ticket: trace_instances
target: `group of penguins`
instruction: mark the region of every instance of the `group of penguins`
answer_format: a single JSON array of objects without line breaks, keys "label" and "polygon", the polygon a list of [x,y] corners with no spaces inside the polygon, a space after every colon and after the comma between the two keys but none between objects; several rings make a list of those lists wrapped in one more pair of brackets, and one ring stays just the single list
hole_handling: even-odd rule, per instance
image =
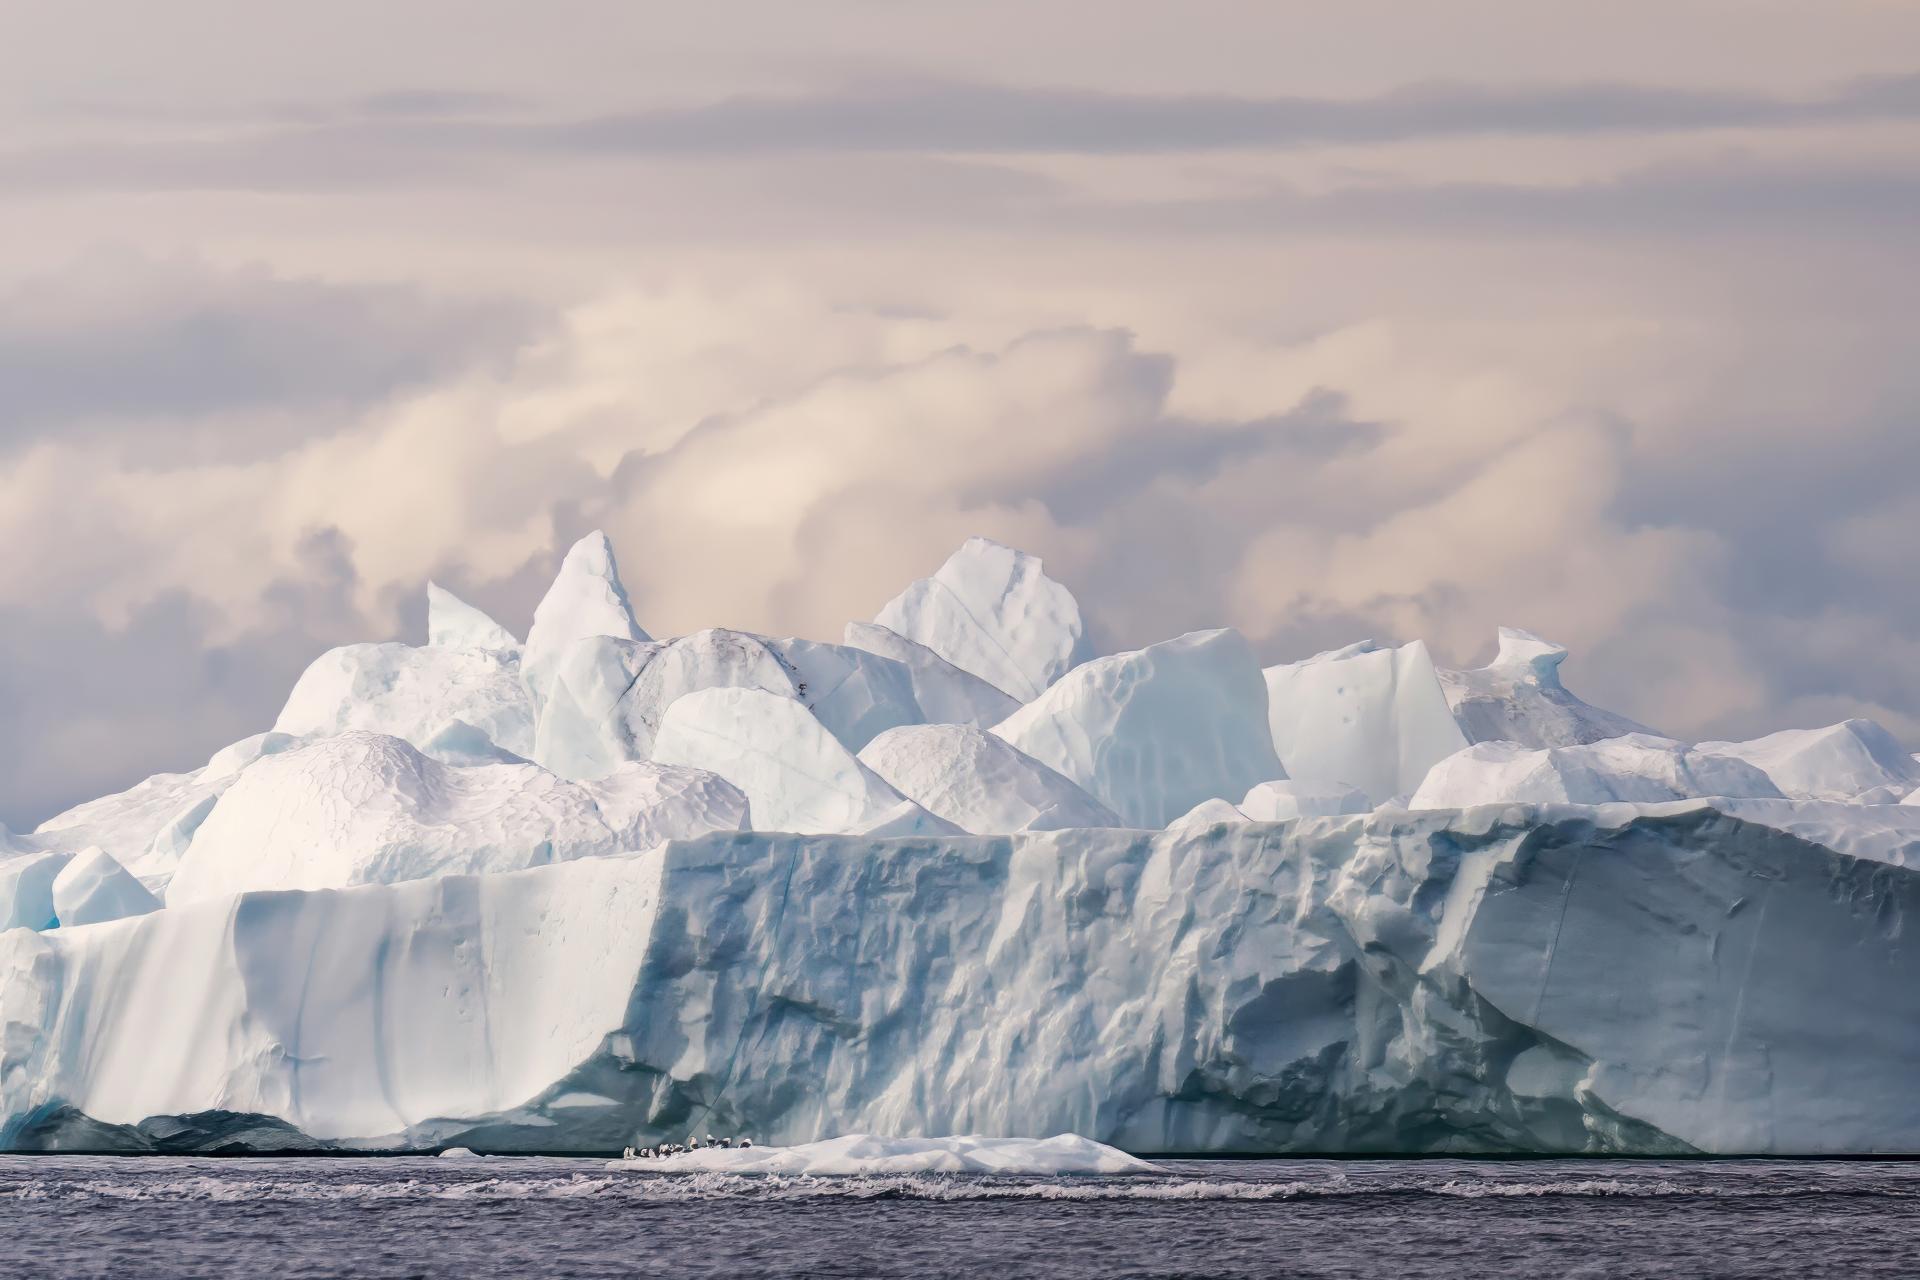
[{"label": "group of penguins", "polygon": [[637,1148],[630,1146],[623,1149],[623,1159],[658,1159],[705,1148],[749,1148],[754,1145],[749,1138],[716,1138],[709,1133],[703,1142],[697,1137],[690,1139],[688,1144],[666,1143],[655,1147]]}]

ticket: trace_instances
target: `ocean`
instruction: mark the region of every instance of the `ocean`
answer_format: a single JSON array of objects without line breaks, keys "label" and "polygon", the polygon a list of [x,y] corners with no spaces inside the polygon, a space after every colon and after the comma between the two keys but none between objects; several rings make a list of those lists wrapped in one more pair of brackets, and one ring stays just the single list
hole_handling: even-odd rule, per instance
[{"label": "ocean", "polygon": [[604,1160],[541,1158],[200,1159],[0,1156],[0,1248],[7,1276],[66,1277],[877,1276],[1032,1276],[1357,1277],[1912,1276],[1920,1272],[1920,1164],[1903,1162],[1338,1160],[1165,1161],[1162,1176],[801,1178],[609,1170]]}]

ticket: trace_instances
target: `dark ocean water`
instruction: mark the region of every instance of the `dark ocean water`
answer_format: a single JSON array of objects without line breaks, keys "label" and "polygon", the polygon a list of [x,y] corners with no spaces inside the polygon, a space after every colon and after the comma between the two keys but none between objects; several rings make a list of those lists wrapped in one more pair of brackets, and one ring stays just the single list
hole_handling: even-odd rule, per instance
[{"label": "dark ocean water", "polygon": [[1920,1274],[1920,1164],[1788,1162],[1177,1161],[1163,1177],[913,1177],[822,1179],[610,1172],[603,1161],[524,1158],[230,1160],[0,1157],[0,1274],[11,1276],[815,1276],[1595,1276],[1909,1276]]}]

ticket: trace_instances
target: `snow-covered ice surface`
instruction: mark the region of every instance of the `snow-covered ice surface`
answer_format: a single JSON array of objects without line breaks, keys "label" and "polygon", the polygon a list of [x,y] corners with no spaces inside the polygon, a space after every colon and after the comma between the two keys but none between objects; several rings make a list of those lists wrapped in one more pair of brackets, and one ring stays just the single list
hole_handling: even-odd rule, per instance
[{"label": "snow-covered ice surface", "polygon": [[949,663],[988,682],[1020,702],[1031,700],[1077,663],[1089,657],[1082,618],[1076,601],[1064,586],[1045,575],[1040,559],[977,536],[967,541],[933,576],[915,582],[882,609],[873,622],[925,647]]},{"label": "snow-covered ice surface", "polygon": [[609,1168],[664,1173],[778,1174],[791,1176],[844,1177],[914,1174],[975,1174],[1049,1176],[1076,1174],[1120,1175],[1164,1172],[1154,1165],[1112,1147],[1067,1133],[1044,1139],[968,1136],[893,1138],[856,1134],[786,1147],[706,1147],[653,1159],[628,1158],[613,1162]]},{"label": "snow-covered ice surface", "polygon": [[992,730],[1013,746],[1078,784],[1131,825],[1157,829],[1209,797],[1236,799],[1258,782],[1284,776],[1269,733],[1261,673],[1244,638],[1230,629],[1192,633],[1138,650],[1093,660],[1076,668]]},{"label": "snow-covered ice surface", "polygon": [[1564,647],[1520,629],[1501,627],[1496,658],[1484,668],[1461,670],[1436,670],[1449,706],[1469,742],[1511,741],[1530,748],[1573,746],[1636,733],[1658,736],[1655,731],[1625,717],[1585,703],[1563,686],[1558,669],[1569,654]]},{"label": "snow-covered ice surface", "polygon": [[1377,800],[1408,794],[1418,787],[1430,767],[1468,743],[1454,719],[1425,644],[1417,642],[1393,650],[1365,641],[1301,661],[1265,669],[1272,737],[1286,772],[1267,775],[1354,787]]},{"label": "snow-covered ice surface", "polygon": [[[1077,603],[1033,558],[977,539],[838,644],[712,629],[657,642],[638,627],[605,538],[592,534],[571,550],[522,647],[508,627],[433,587],[426,645],[352,645],[317,658],[290,695],[276,729],[0,840],[0,1149],[615,1152],[717,1132],[785,1148],[851,1133],[901,1140],[1070,1133],[1132,1152],[1835,1153],[1920,1150],[1910,1071],[1920,1056],[1920,960],[1906,918],[1920,908],[1920,764],[1868,721],[1689,747],[1580,702],[1558,684],[1559,646],[1510,630],[1488,668],[1438,671],[1424,647],[1363,644],[1264,670],[1237,632],[1206,630],[1091,661]],[[692,1186],[811,1176],[705,1172],[670,1181]]]}]

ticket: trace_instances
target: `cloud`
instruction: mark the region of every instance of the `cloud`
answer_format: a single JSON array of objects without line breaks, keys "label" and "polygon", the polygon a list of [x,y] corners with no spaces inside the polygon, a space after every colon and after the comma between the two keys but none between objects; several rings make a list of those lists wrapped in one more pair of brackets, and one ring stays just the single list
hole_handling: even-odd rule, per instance
[{"label": "cloud", "polygon": [[215,453],[228,461],[260,456],[316,428],[315,415],[360,408],[406,388],[432,383],[459,368],[509,353],[530,337],[534,318],[524,306],[496,298],[446,300],[405,285],[338,284],[279,276],[261,266],[226,270],[198,261],[101,252],[59,271],[14,283],[0,297],[0,457],[57,434],[63,440],[112,437],[120,447],[173,462]]},{"label": "cloud", "polygon": [[[1620,83],[1514,86],[1432,82],[1361,97],[1252,96],[1202,93],[1129,93],[896,75],[866,76],[826,89],[780,95],[741,94],[699,104],[570,116],[516,95],[475,91],[400,90],[327,102],[262,105],[251,118],[228,116],[185,132],[162,117],[157,133],[142,140],[49,142],[0,150],[0,194],[28,195],[60,190],[342,190],[492,182],[535,162],[712,161],[824,156],[1017,157],[1050,156],[1125,157],[1273,152],[1478,139],[1596,139],[1734,130],[1762,133],[1920,121],[1920,75],[1860,78],[1808,97]],[[1442,188],[1467,206],[1483,197],[1476,187]]]}]

